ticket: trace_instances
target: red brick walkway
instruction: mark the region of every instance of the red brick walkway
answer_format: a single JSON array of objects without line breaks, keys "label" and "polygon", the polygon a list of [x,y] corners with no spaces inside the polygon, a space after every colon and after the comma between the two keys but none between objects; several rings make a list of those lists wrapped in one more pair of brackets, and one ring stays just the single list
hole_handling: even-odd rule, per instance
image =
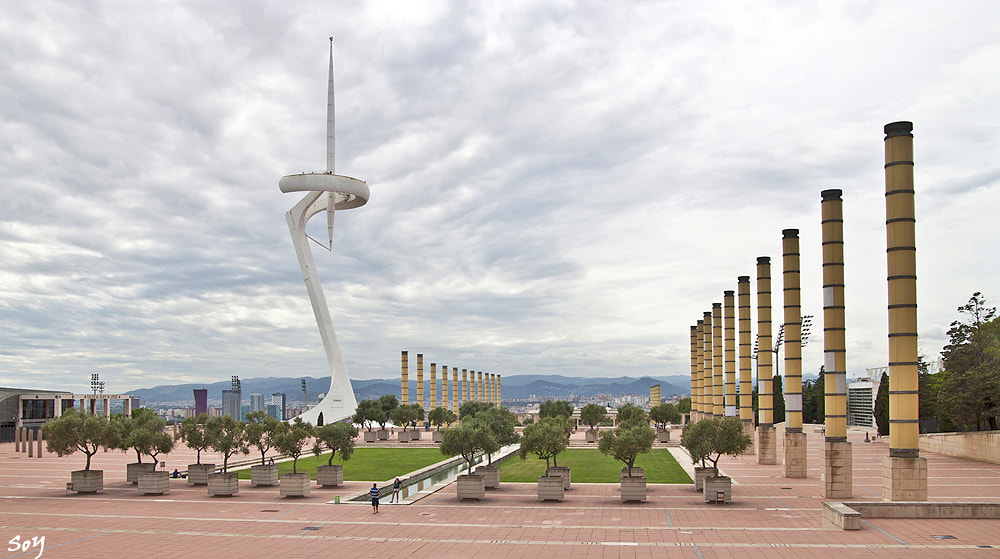
[{"label": "red brick walkway", "polygon": [[[135,458],[115,453],[99,453],[94,466],[105,471],[105,491],[96,495],[67,495],[64,488],[70,471],[83,465],[83,456],[30,458],[14,452],[12,443],[0,445],[0,540],[6,557],[37,557],[38,550],[8,551],[12,537],[45,536],[44,557],[321,557],[557,557],[686,557],[695,558],[808,557],[1000,557],[1000,520],[865,520],[861,532],[822,530],[819,472],[822,435],[809,431],[809,478],[781,478],[781,466],[758,466],[755,457],[723,458],[720,467],[734,478],[733,502],[727,505],[706,505],[692,486],[651,485],[647,503],[623,505],[618,498],[618,484],[574,484],[562,503],[538,503],[534,484],[505,483],[481,502],[458,502],[452,485],[409,505],[383,505],[376,516],[367,503],[330,503],[337,494],[343,499],[362,492],[371,483],[353,482],[339,490],[313,488],[309,498],[282,499],[277,488],[253,488],[243,481],[238,497],[213,498],[182,480],[171,480],[171,492],[162,496],[138,496],[135,487],[124,482],[126,464]],[[1000,501],[1000,466],[928,453],[930,500]],[[888,453],[885,443],[863,443],[864,434],[854,432],[854,500],[881,500],[881,457]],[[165,459],[169,470],[195,461],[187,449],[179,449]]]}]

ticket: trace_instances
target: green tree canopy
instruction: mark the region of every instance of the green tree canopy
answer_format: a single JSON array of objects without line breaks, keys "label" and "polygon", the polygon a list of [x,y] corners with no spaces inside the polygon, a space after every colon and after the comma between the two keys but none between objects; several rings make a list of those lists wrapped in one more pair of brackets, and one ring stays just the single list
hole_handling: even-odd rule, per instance
[{"label": "green tree canopy", "polygon": [[249,451],[244,432],[244,424],[227,415],[225,416],[212,417],[207,420],[205,428],[206,437],[210,448],[224,456],[223,467],[223,472],[227,472],[228,459],[237,453],[246,455]]},{"label": "green tree canopy", "polygon": [[472,420],[489,430],[492,437],[498,446],[495,450],[487,452],[489,464],[492,465],[492,454],[504,447],[518,442],[520,438],[515,429],[517,422],[516,416],[505,407],[498,407],[490,406],[476,414]]},{"label": "green tree canopy", "polygon": [[394,424],[403,428],[403,431],[414,422],[421,420],[424,416],[423,408],[417,404],[403,404],[395,408],[391,413],[391,418]]},{"label": "green tree canopy", "polygon": [[772,403],[773,409],[773,424],[781,423],[785,421],[785,410],[786,410],[782,379],[781,375],[774,375],[772,384],[773,394],[773,399]]},{"label": "green tree canopy", "polygon": [[744,433],[742,423],[738,417],[708,418],[686,425],[682,433],[681,443],[691,455],[694,463],[701,463],[704,468],[709,461],[715,469],[722,455],[736,456],[744,452],[752,443],[752,438]]},{"label": "green tree canopy", "polygon": [[665,428],[666,424],[680,424],[682,420],[682,416],[673,403],[663,403],[651,408],[649,414],[650,419],[655,423],[659,429]]},{"label": "green tree canopy", "polygon": [[280,422],[269,415],[266,411],[260,410],[246,414],[245,437],[248,445],[257,448],[261,455],[261,465],[265,465],[266,452],[274,447],[274,440],[276,435],[280,428]]},{"label": "green tree canopy", "polygon": [[326,451],[330,451],[328,465],[332,465],[332,461],[337,452],[341,452],[341,458],[345,461],[349,460],[355,448],[354,439],[358,434],[358,430],[351,424],[344,422],[338,422],[318,427],[315,432],[316,440],[312,452],[317,456]]},{"label": "green tree canopy", "polygon": [[677,405],[677,409],[679,413],[684,414],[690,413],[691,409],[691,397],[686,397],[681,399],[680,399]]},{"label": "green tree canopy", "polygon": [[356,408],[356,410],[352,419],[353,423],[360,425],[370,431],[372,430],[374,422],[384,425],[387,417],[381,405],[375,400],[367,399],[359,402]]},{"label": "green tree canopy", "polygon": [[452,423],[457,419],[455,415],[452,411],[442,407],[437,407],[429,412],[428,417],[429,421],[440,429],[443,425]]},{"label": "green tree canopy", "polygon": [[383,412],[378,418],[372,418],[375,422],[379,424],[381,430],[385,430],[386,423],[391,419],[393,411],[399,406],[399,402],[395,395],[387,394],[379,397],[377,401],[378,406]]},{"label": "green tree canopy", "polygon": [[821,366],[818,374],[818,378],[814,381],[805,381],[803,385],[803,423],[823,423],[825,420],[825,384],[824,380],[825,372],[825,367]]},{"label": "green tree canopy", "polygon": [[489,429],[480,422],[473,420],[443,430],[443,440],[439,448],[441,453],[447,456],[461,455],[468,465],[468,473],[472,472],[476,454],[483,452],[487,453],[496,452],[499,448]]},{"label": "green tree canopy", "polygon": [[557,454],[565,450],[568,445],[568,437],[565,426],[567,421],[562,417],[548,417],[534,424],[527,425],[523,430],[519,455],[522,460],[530,453],[536,454],[538,458],[546,460],[546,467],[548,470],[550,458],[553,466],[557,466],[556,459]]},{"label": "green tree canopy", "polygon": [[625,464],[628,469],[628,477],[632,477],[632,469],[638,455],[646,453],[651,450],[655,436],[654,430],[647,424],[635,422],[621,426],[614,430],[601,433],[598,449],[603,455],[610,455]]},{"label": "green tree canopy", "polygon": [[619,425],[635,424],[644,422],[648,424],[649,418],[643,409],[637,406],[630,404],[625,404],[617,409],[617,421]]},{"label": "green tree canopy", "polygon": [[209,447],[209,443],[206,437],[205,430],[205,424],[208,419],[208,415],[203,413],[196,417],[189,417],[184,419],[179,426],[176,438],[184,441],[189,448],[197,451],[197,459],[196,463],[200,465],[200,456],[201,452]]},{"label": "green tree canopy", "polygon": [[570,402],[562,400],[555,401],[551,400],[548,400],[540,404],[539,411],[539,415],[540,419],[551,417],[562,416],[566,418],[572,417],[574,408]]},{"label": "green tree canopy", "polygon": [[49,421],[42,426],[42,431],[46,440],[46,446],[47,450],[61,457],[80,451],[86,455],[86,463],[85,470],[90,470],[91,459],[107,441],[108,421],[104,416],[99,416],[82,413],[70,407],[61,416]]},{"label": "green tree canopy", "polygon": [[314,433],[314,429],[312,425],[303,421],[300,417],[295,417],[291,423],[281,423],[284,427],[277,432],[274,438],[274,447],[283,454],[293,458],[293,473],[297,473],[297,460],[303,453],[305,445]]},{"label": "green tree canopy", "polygon": [[883,436],[887,436],[890,434],[889,393],[889,378],[888,373],[883,373],[878,387],[878,391],[875,398],[873,415],[877,425],[878,433]]},{"label": "green tree canopy", "polygon": [[605,406],[591,403],[586,405],[581,409],[580,416],[582,423],[590,426],[592,430],[596,429],[605,418],[608,415]]},{"label": "green tree canopy", "polygon": [[132,411],[131,415],[117,414],[111,418],[108,428],[108,447],[125,451],[134,450],[137,456],[137,462],[141,464],[143,455],[149,456],[153,460],[155,468],[158,455],[162,453],[168,453],[172,450],[174,441],[172,437],[164,432],[167,423],[152,410],[147,408],[139,408]]},{"label": "green tree canopy", "polygon": [[494,407],[493,405],[485,402],[475,401],[467,401],[460,406],[458,415],[461,421],[466,421],[476,416],[481,412]]},{"label": "green tree canopy", "polygon": [[965,305],[958,308],[965,320],[954,320],[948,332],[950,340],[942,352],[945,367],[944,376],[938,396],[938,408],[956,423],[977,430],[983,425],[992,430],[997,430],[1000,417],[1000,319],[996,318],[996,307],[989,307],[981,293],[976,292]]}]

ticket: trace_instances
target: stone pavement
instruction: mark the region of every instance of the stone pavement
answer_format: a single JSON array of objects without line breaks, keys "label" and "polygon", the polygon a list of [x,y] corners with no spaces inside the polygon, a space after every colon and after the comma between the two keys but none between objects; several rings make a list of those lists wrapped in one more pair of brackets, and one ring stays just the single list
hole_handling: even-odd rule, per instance
[{"label": "stone pavement", "polygon": [[[819,470],[822,434],[808,432],[809,477],[802,479],[781,478],[781,466],[759,466],[755,457],[723,458],[719,467],[734,479],[732,504],[706,505],[692,486],[651,485],[646,503],[621,504],[617,484],[573,484],[564,502],[538,503],[535,484],[504,483],[483,501],[457,502],[453,484],[408,505],[382,505],[376,516],[368,503],[331,503],[336,494],[343,500],[364,491],[372,482],[352,482],[342,489],[313,489],[308,498],[281,499],[277,488],[252,488],[242,481],[238,496],[210,498],[204,487],[190,487],[185,480],[171,480],[171,492],[162,496],[141,496],[125,480],[125,464],[135,459],[119,453],[98,453],[94,466],[105,471],[105,491],[95,495],[66,494],[69,472],[84,465],[84,456],[30,458],[14,452],[12,443],[0,444],[0,557],[37,557],[39,548],[11,551],[11,540],[45,536],[43,557],[317,557],[335,555],[341,557],[679,557],[687,558],[856,557],[1000,557],[1000,520],[865,519],[859,532],[822,530]],[[1000,465],[924,453],[929,463],[929,493],[931,501],[1000,501]],[[854,455],[854,500],[881,500],[881,457],[887,454],[887,442],[864,443],[864,431],[851,432]],[[165,458],[168,471],[195,461],[193,453],[182,447]]]}]

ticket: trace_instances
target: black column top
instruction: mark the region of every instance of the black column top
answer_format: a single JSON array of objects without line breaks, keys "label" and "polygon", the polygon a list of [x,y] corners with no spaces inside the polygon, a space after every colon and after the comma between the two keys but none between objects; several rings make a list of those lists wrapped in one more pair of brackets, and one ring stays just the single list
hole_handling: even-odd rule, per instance
[{"label": "black column top", "polygon": [[884,132],[886,136],[886,139],[898,136],[908,136],[912,137],[912,132],[913,126],[912,122],[906,121],[900,121],[887,124],[884,127]]}]

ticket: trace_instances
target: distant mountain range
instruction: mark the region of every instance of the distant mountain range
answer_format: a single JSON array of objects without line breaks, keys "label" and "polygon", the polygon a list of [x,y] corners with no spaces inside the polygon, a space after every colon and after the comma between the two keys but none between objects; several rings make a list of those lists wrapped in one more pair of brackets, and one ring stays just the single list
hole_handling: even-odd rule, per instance
[{"label": "distant mountain range", "polygon": [[[660,384],[662,397],[689,394],[690,376],[592,378],[563,376],[559,375],[513,375],[501,378],[502,399],[526,399],[533,396],[539,399],[554,398],[566,398],[575,395],[591,397],[601,395],[615,396],[627,394],[648,394],[651,386]],[[241,388],[244,401],[253,393],[262,393],[268,401],[272,393],[285,393],[288,405],[302,402],[301,379],[305,378],[310,405],[316,403],[320,394],[325,393],[330,387],[330,376],[325,377],[265,378],[241,379]],[[193,407],[193,389],[207,388],[209,401],[221,401],[222,390],[231,388],[231,381],[221,381],[207,384],[193,384],[165,385],[147,389],[138,389],[127,392],[139,398],[143,404],[175,405],[179,407]],[[352,386],[358,400],[377,398],[384,394],[400,394],[400,379],[384,379],[352,380]],[[415,399],[417,395],[415,373],[411,371],[410,398]],[[429,397],[429,374],[425,372],[425,397]]]}]

